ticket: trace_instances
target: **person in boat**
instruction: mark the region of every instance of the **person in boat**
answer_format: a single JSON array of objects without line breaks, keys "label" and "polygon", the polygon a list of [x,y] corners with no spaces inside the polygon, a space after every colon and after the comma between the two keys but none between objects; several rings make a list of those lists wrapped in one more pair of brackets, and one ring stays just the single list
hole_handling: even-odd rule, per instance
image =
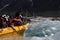
[{"label": "person in boat", "polygon": [[11,27],[12,23],[13,25],[12,18],[10,15],[7,22],[8,27]]},{"label": "person in boat", "polygon": [[2,27],[3,29],[3,23],[2,19],[3,19],[1,15],[0,17],[0,32],[4,31],[3,30]]},{"label": "person in boat", "polygon": [[18,16],[14,18],[14,24],[15,26],[22,25],[22,21],[21,18],[19,18]]},{"label": "person in boat", "polygon": [[24,24],[23,23],[21,19],[20,14],[22,12],[18,11],[15,16],[14,21],[14,25],[17,26]]},{"label": "person in boat", "polygon": [[5,17],[2,17],[3,27],[7,27],[7,22]]}]

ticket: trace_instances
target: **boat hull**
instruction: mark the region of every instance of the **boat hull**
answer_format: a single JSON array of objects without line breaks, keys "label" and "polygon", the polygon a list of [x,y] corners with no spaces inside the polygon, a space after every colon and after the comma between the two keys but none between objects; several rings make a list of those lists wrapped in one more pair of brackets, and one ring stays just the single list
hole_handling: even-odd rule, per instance
[{"label": "boat hull", "polygon": [[[1,35],[14,32],[19,32],[19,31],[23,32],[24,29],[25,31],[28,27],[28,24],[23,24],[25,25],[17,26],[12,27],[14,28],[11,27],[3,28],[3,30],[4,31],[0,32],[0,36]],[[1,30],[1,29],[0,28],[0,30]]]}]

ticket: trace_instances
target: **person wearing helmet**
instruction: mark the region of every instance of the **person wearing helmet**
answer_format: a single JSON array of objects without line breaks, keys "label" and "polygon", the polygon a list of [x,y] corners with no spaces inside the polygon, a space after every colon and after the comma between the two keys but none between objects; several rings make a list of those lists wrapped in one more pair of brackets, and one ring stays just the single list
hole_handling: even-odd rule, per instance
[{"label": "person wearing helmet", "polygon": [[21,17],[23,16],[20,15],[21,11],[18,11],[15,16],[14,21],[14,25],[17,26],[22,25],[23,21],[22,23]]}]

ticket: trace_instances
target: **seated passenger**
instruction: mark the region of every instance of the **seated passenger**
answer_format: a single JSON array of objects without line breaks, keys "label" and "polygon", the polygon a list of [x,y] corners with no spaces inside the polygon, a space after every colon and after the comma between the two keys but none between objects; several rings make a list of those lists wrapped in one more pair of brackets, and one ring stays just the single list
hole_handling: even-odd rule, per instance
[{"label": "seated passenger", "polygon": [[12,23],[12,19],[11,15],[8,19],[7,25],[9,26],[7,27],[11,27]]},{"label": "seated passenger", "polygon": [[22,25],[22,21],[21,18],[17,17],[15,17],[14,20],[14,25],[17,26]]},{"label": "seated passenger", "polygon": [[3,27],[7,27],[6,19],[3,17],[2,16]]},{"label": "seated passenger", "polygon": [[2,29],[3,27],[3,23],[1,15],[0,18],[0,29],[1,27],[0,32],[4,30]]}]

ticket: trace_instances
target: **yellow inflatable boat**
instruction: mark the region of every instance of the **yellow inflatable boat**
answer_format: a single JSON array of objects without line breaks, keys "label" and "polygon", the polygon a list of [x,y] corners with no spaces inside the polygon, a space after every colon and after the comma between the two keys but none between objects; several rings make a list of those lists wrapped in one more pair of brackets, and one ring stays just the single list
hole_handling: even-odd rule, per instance
[{"label": "yellow inflatable boat", "polygon": [[[0,36],[1,35],[14,32],[15,31],[16,32],[20,31],[25,30],[28,28],[28,23],[20,26],[16,26],[12,27],[3,28],[3,30],[4,31],[0,32]],[[0,30],[1,30],[1,29],[0,28]]]}]

